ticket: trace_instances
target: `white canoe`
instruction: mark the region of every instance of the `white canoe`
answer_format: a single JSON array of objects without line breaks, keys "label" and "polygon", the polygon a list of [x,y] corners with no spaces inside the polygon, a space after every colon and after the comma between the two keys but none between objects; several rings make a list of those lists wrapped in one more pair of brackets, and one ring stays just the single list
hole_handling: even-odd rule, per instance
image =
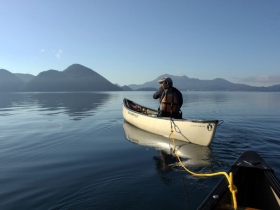
[{"label": "white canoe", "polygon": [[123,114],[124,120],[133,125],[143,130],[166,137],[171,139],[171,126],[172,124],[174,140],[175,139],[183,141],[204,146],[208,146],[212,143],[216,130],[219,120],[201,120],[179,119],[171,119],[167,117],[157,117],[157,111],[153,109],[143,106],[125,98],[124,97],[123,104]]},{"label": "white canoe", "polygon": [[178,140],[174,140],[174,144],[172,139],[168,138],[148,132],[138,128],[130,124],[131,123],[124,122],[123,127],[125,134],[127,140],[141,146],[149,147],[153,148],[161,153],[159,154],[164,154],[171,155],[175,157],[174,151],[173,150],[175,145],[176,154],[183,160],[184,165],[201,166],[208,166],[212,163],[210,161],[211,151],[210,147],[207,147],[199,145],[193,144]]}]

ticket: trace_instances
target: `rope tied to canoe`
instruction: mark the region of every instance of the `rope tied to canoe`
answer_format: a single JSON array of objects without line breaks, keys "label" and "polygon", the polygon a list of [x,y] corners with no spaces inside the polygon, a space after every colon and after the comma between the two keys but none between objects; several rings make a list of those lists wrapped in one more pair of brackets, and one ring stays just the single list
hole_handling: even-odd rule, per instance
[{"label": "rope tied to canoe", "polygon": [[195,176],[202,177],[209,177],[223,175],[225,176],[228,182],[228,187],[230,191],[232,196],[233,208],[236,210],[237,208],[237,201],[236,197],[237,189],[233,182],[233,176],[231,171],[228,175],[227,172],[217,172],[213,173],[199,174],[192,171],[187,168],[182,162],[176,151],[175,146],[176,146],[175,143],[173,133],[172,119],[171,122],[171,132],[169,136],[172,136],[173,147],[173,151],[179,162],[182,167],[183,168],[189,173]]}]

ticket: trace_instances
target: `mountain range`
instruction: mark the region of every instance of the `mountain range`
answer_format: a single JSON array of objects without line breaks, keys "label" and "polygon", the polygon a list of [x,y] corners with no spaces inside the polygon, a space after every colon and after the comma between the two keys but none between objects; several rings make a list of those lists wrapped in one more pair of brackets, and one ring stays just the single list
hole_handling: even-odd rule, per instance
[{"label": "mountain range", "polygon": [[164,77],[170,77],[173,81],[174,86],[182,91],[190,90],[188,91],[280,91],[280,84],[267,87],[259,87],[242,84],[238,84],[232,83],[224,79],[218,78],[211,80],[203,80],[192,78],[185,76],[177,76],[164,74],[153,80],[139,85],[135,84],[126,85],[121,87],[117,84],[113,84],[96,72],[91,69],[79,64],[74,64],[62,71],[52,70],[44,71],[35,76],[28,74],[20,74],[16,73],[14,74],[4,69],[0,69],[0,92],[16,92],[20,91],[31,92],[57,92],[61,91],[65,92],[70,91],[140,91],[154,91],[159,87],[158,80]]},{"label": "mountain range", "polygon": [[63,71],[51,70],[41,72],[37,76],[17,74],[13,74],[4,69],[0,69],[0,91],[16,91],[39,92],[43,92],[76,91],[122,91],[122,88],[117,86],[113,84],[103,77],[94,71],[86,67],[79,64],[73,64],[67,68]]},{"label": "mountain range", "polygon": [[267,87],[259,87],[242,84],[238,84],[232,83],[224,79],[218,78],[211,80],[203,80],[192,78],[190,78],[184,75],[182,76],[177,76],[166,74],[164,74],[152,81],[150,81],[140,85],[132,84],[131,84],[127,86],[133,90],[138,90],[144,88],[157,88],[159,87],[158,80],[164,77],[169,77],[171,78],[173,82],[173,86],[177,88],[182,91],[237,91],[280,91],[280,84]]}]

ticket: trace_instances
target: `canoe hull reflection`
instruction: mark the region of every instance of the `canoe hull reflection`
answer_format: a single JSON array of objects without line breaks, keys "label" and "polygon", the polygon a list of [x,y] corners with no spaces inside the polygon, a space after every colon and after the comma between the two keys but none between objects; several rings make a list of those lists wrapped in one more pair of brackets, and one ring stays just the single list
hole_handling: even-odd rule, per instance
[{"label": "canoe hull reflection", "polygon": [[[173,143],[172,139],[157,135],[140,129],[136,127],[125,121],[123,124],[124,131],[125,133],[126,139],[138,145],[143,146],[151,147],[159,151],[163,151],[168,154],[173,154]],[[205,166],[210,165],[210,159],[209,159],[211,152],[210,148],[203,146],[189,143],[174,139],[175,147],[177,153],[180,157],[186,159],[182,162],[187,165]]]}]

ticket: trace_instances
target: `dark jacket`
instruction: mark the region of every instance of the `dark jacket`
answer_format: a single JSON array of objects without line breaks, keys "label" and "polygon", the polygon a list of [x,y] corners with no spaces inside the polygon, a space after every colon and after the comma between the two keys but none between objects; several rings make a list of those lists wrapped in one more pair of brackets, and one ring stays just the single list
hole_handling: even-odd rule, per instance
[{"label": "dark jacket", "polygon": [[[176,112],[173,112],[171,116],[172,118],[176,118],[178,119],[182,118],[182,114],[180,110],[181,107],[183,103],[183,98],[181,93],[177,88],[168,86],[164,90],[163,88],[159,88],[153,95],[154,100],[155,99],[159,99],[160,105],[162,102],[163,97],[164,99],[165,94],[165,90],[169,90],[177,96],[178,100],[177,105],[178,103],[178,108]],[[162,111],[159,107],[158,112],[158,116],[163,117],[170,117],[170,113],[168,112]]]}]

